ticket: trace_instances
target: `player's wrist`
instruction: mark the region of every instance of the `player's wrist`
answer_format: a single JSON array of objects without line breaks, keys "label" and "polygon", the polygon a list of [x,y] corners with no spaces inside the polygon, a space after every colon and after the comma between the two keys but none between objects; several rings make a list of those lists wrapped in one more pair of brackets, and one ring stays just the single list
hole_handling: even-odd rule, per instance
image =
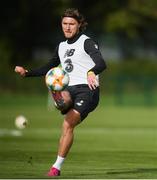
[{"label": "player's wrist", "polygon": [[88,71],[87,74],[88,75],[94,75],[96,74],[92,71]]}]

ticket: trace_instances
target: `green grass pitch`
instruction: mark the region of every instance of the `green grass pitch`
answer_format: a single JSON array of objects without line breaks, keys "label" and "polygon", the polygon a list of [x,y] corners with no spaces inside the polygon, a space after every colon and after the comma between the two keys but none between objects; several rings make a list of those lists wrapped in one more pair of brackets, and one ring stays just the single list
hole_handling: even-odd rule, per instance
[{"label": "green grass pitch", "polygon": [[[131,179],[150,179],[157,178],[157,107],[133,106],[122,106],[108,105],[104,98],[95,112],[91,113],[85,121],[76,128],[75,133],[75,140],[71,150],[62,168],[62,173],[60,178],[64,179]],[[59,137],[63,117],[59,114],[57,110],[48,111],[47,106],[47,98],[43,96],[16,96],[11,95],[9,96],[1,96],[0,107],[0,178],[47,178],[45,175],[56,158]],[[21,114],[24,115],[28,118],[28,127],[20,132],[14,127],[14,120],[16,116]]]}]

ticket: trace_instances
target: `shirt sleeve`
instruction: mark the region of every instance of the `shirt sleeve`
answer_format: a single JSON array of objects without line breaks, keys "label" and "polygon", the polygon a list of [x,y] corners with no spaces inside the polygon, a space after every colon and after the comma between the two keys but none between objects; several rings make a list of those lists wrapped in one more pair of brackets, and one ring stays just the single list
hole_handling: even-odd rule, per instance
[{"label": "shirt sleeve", "polygon": [[101,73],[101,72],[107,68],[106,64],[102,56],[98,46],[92,39],[86,39],[84,44],[84,48],[86,52],[91,58],[94,61],[95,65],[92,69],[88,70],[90,71],[93,71],[96,75]]},{"label": "shirt sleeve", "polygon": [[60,61],[58,53],[58,47],[60,46],[57,46],[54,53],[53,57],[50,59],[48,63],[39,68],[32,70],[31,70],[27,72],[25,77],[31,77],[42,76],[46,75],[46,74],[50,69],[59,65],[60,63]]}]

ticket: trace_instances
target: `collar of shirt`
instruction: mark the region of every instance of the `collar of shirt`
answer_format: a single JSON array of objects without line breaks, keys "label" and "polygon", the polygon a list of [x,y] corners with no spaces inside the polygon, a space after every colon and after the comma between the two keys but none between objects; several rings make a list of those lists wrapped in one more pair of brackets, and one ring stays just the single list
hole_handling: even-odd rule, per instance
[{"label": "collar of shirt", "polygon": [[83,33],[78,33],[78,34],[73,37],[74,38],[67,39],[67,43],[70,44],[71,44],[77,41],[82,34]]}]

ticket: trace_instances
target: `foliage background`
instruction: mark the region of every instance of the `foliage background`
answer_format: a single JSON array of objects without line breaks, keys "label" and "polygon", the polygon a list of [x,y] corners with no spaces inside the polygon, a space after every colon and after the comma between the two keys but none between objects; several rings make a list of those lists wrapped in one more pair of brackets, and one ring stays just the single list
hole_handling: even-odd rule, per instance
[{"label": "foliage background", "polygon": [[[53,51],[56,46],[63,38],[60,26],[60,16],[65,9],[71,7],[78,8],[85,16],[89,24],[86,34],[99,43],[100,48],[108,67],[106,71],[102,73],[100,78],[101,84],[101,97],[99,107],[87,117],[87,119],[75,130],[75,142],[65,163],[62,173],[62,179],[88,178],[113,179],[148,179],[157,178],[156,158],[157,144],[157,113],[156,109],[157,105],[157,45],[157,0],[152,0],[61,0],[7,0],[1,1],[0,8],[0,163],[0,178],[46,178],[45,174],[56,157],[58,141],[63,117],[52,107],[43,78],[21,78],[14,71],[15,65],[22,65],[28,69],[32,69],[40,66],[44,64],[52,57]],[[18,130],[14,125],[15,117],[21,114],[28,118],[28,127],[22,131]]]},{"label": "foliage background", "polygon": [[[0,68],[0,84],[1,82],[0,91],[2,93],[14,93],[18,92],[43,93],[47,91],[44,85],[44,79],[37,78],[21,80],[14,72],[15,65],[22,65],[29,69],[32,69],[40,66],[46,63],[52,56],[54,49],[63,38],[60,25],[60,17],[65,9],[70,7],[77,8],[84,14],[89,25],[86,34],[99,43],[101,51],[108,66],[106,72],[101,75],[101,79],[103,92],[111,94],[119,95],[119,91],[136,93],[138,91],[145,94],[150,93],[156,94],[157,54],[157,33],[157,0],[105,0],[107,1],[99,0],[96,1],[92,0],[36,0],[13,0],[15,1],[7,0],[1,2],[0,11],[0,57],[1,61]],[[127,83],[129,83],[130,90],[128,92],[128,87]],[[141,89],[141,82],[143,87]],[[117,86],[119,86],[117,91]]]}]

